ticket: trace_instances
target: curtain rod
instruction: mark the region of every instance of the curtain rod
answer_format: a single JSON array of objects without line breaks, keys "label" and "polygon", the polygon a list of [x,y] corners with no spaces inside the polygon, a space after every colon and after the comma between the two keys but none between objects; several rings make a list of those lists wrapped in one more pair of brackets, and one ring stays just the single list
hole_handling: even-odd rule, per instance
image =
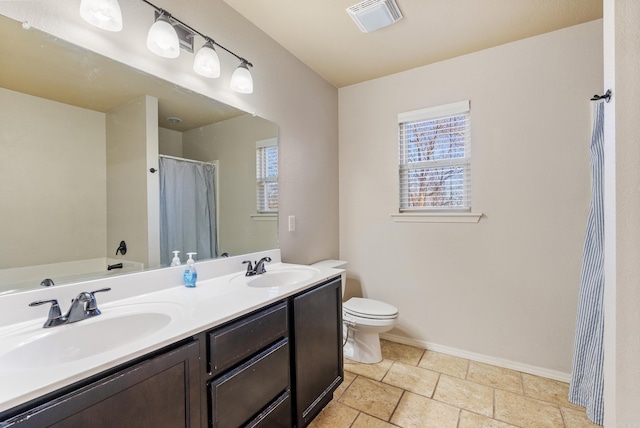
[{"label": "curtain rod", "polygon": [[[194,163],[204,165],[211,165],[215,167],[217,170],[216,162],[218,161],[214,161],[206,162],[188,159],[183,158],[160,154],[158,158],[165,158],[180,161]],[[159,171],[159,170],[153,167],[148,170],[152,173]]]},{"label": "curtain rod", "polygon": [[172,156],[160,154],[159,157],[164,158],[180,161],[195,163],[200,164],[214,165],[215,167],[215,161],[208,162],[200,161],[189,159]]}]

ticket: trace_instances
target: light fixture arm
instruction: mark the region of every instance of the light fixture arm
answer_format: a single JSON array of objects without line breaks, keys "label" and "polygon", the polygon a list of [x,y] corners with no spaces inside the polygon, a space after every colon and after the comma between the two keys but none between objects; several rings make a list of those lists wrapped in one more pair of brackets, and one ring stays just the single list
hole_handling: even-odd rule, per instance
[{"label": "light fixture arm", "polygon": [[247,66],[252,67],[254,66],[248,61],[222,45],[214,41],[214,39],[204,34],[185,23],[179,19],[173,16],[165,10],[155,5],[147,0],[141,0],[145,3],[152,7],[162,15],[164,15],[172,21],[174,21],[186,28],[193,33],[197,34],[207,41],[210,41],[213,45],[218,47],[235,57],[242,62],[246,63]]}]

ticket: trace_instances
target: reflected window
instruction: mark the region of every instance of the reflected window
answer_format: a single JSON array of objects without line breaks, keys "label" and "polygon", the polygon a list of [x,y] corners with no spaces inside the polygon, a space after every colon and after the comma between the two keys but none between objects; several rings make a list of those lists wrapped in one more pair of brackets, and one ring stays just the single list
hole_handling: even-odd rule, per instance
[{"label": "reflected window", "polygon": [[257,209],[258,213],[276,213],[278,210],[278,149],[276,137],[256,142],[256,168],[257,190]]}]

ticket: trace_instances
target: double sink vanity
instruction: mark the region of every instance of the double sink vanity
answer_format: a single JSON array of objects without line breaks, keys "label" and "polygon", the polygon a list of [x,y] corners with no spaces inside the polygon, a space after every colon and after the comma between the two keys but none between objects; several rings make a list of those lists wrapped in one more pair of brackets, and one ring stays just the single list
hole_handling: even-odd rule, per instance
[{"label": "double sink vanity", "polygon": [[[333,392],[343,380],[341,306],[341,270],[318,266],[306,266],[281,263],[279,249],[247,255],[198,263],[199,280],[195,289],[186,288],[181,283],[183,266],[0,296],[0,427],[103,427],[126,426],[206,427],[305,427],[331,399]],[[42,328],[50,306],[28,307],[33,301],[57,299],[64,313],[72,299],[80,293],[105,288],[112,290],[95,295],[101,315],[49,328]],[[269,256],[273,261],[265,265],[267,273],[246,277],[242,263],[245,258],[258,259]]]}]

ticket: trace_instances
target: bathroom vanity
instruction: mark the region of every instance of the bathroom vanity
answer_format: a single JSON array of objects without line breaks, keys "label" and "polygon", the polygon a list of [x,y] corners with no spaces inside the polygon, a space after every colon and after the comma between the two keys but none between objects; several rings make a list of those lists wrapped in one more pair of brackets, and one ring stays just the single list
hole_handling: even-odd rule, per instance
[{"label": "bathroom vanity", "polygon": [[[201,324],[203,319],[216,319],[215,310],[242,299],[249,310],[237,316],[222,316],[223,322],[208,322],[205,328],[169,343],[164,343],[159,348],[95,373],[0,412],[0,427],[103,427],[126,426],[206,427],[305,427],[329,401],[343,379],[341,303],[341,279],[339,271],[330,270],[303,281],[294,279],[280,287],[270,282],[295,278],[301,271],[275,269],[271,275],[265,275],[256,286],[241,284],[245,280],[237,275],[227,275],[199,285],[197,297],[188,294],[191,290],[175,287],[152,297],[156,301],[182,295],[194,305],[181,315],[187,318],[182,325]],[[206,315],[208,297],[215,297],[218,306],[211,305],[212,315]],[[37,376],[37,371],[24,370],[24,377]],[[150,299],[148,294],[135,299]],[[105,304],[104,315],[110,311]]]}]

